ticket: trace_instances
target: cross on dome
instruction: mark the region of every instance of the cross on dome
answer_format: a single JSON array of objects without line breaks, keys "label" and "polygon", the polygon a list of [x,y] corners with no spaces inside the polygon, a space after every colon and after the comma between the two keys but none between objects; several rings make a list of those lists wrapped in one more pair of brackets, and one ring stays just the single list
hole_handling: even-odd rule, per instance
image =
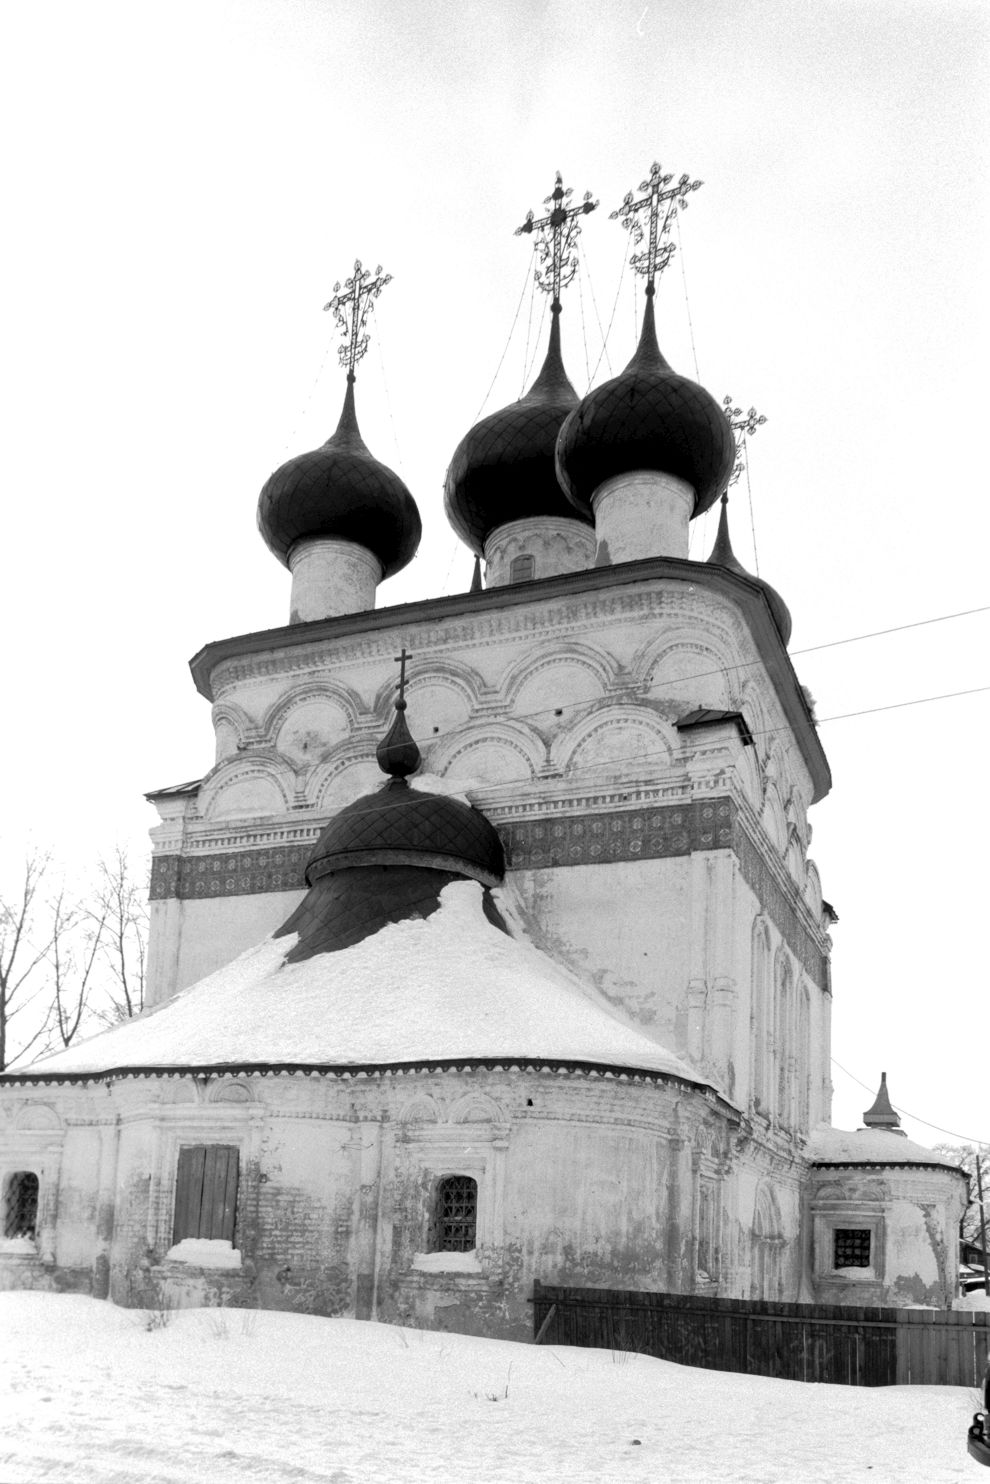
[{"label": "cross on dome", "polygon": [[609,214],[611,220],[619,219],[637,248],[645,236],[639,213],[649,211],[648,247],[642,252],[634,252],[629,260],[635,271],[647,276],[647,293],[652,295],[656,276],[666,268],[675,250],[674,244],[660,242],[669,232],[672,219],[678,209],[686,209],[688,193],[701,188],[702,180],[690,181],[687,174],[682,175],[677,184],[671,187],[672,174],[662,174],[659,162],[654,161],[648,178],[641,182],[639,189],[647,194],[635,201],[632,192],[628,192],[619,208]]},{"label": "cross on dome", "polygon": [[411,654],[403,646],[399,655],[394,657],[396,663],[400,664],[400,671],[398,691],[398,697],[395,703],[396,709],[406,709],[406,703],[404,694],[406,683],[406,661],[411,658]]},{"label": "cross on dome", "polygon": [[370,269],[363,269],[361,261],[356,259],[352,276],[334,284],[334,295],[324,307],[324,312],[331,311],[344,341],[338,349],[341,365],[347,369],[348,379],[354,380],[356,362],[363,357],[371,340],[366,330],[367,318],[382,290],[392,279],[391,274],[384,274],[380,264],[376,267],[373,277]]},{"label": "cross on dome", "polygon": [[742,408],[732,406],[733,400],[729,394],[723,398],[723,411],[735,438],[736,454],[732,472],[729,481],[730,486],[738,481],[744,465],[746,439],[768,420],[765,416],[757,413],[753,406],[744,414]]},{"label": "cross on dome", "polygon": [[578,218],[596,209],[600,202],[592,200],[591,192],[586,192],[581,203],[570,208],[567,204],[574,190],[563,187],[561,172],[557,171],[554,190],[543,202],[552,209],[543,217],[535,220],[533,210],[528,211],[525,222],[515,230],[515,235],[539,233],[534,248],[540,260],[533,276],[541,290],[552,294],[551,310],[556,315],[561,311],[560,292],[572,282],[577,270],[576,242],[580,234]]}]

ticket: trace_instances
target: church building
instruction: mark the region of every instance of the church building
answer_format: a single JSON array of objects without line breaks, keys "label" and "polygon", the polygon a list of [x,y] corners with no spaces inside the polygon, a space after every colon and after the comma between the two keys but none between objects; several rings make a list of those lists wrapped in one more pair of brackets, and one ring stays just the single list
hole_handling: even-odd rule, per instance
[{"label": "church building", "polygon": [[[343,334],[344,408],[328,442],[289,460],[264,483],[257,511],[261,538],[292,576],[286,626],[208,644],[192,660],[193,683],[212,706],[216,759],[201,780],[154,792],[149,1008],[139,1017],[0,1078],[1,1286],[81,1291],[126,1304],[226,1302],[526,1338],[534,1282],[799,1301],[948,1305],[954,1295],[965,1176],[902,1135],[884,1085],[858,1132],[830,1128],[830,910],[809,852],[809,812],[831,784],[813,713],[787,653],[791,619],[781,595],[738,563],[729,540],[727,494],[741,441],[756,423],[670,367],[658,343],[654,301],[674,213],[698,184],[654,168],[613,214],[628,228],[646,293],[640,341],[623,372],[579,397],[562,361],[562,296],[576,269],[575,237],[597,201],[572,202],[559,177],[541,219],[525,219],[551,315],[545,362],[526,396],[470,427],[451,456],[444,495],[448,520],[477,560],[470,592],[380,608],[376,589],[414,557],[422,528],[413,495],[362,441],[354,386],[370,309],[389,279],[358,264],[330,302]],[[721,501],[718,537],[706,561],[688,558],[689,523]]]}]

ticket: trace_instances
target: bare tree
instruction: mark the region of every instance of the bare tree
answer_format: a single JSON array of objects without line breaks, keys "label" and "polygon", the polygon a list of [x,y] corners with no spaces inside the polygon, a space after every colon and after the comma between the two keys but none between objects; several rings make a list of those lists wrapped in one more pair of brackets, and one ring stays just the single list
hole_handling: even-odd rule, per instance
[{"label": "bare tree", "polygon": [[132,872],[126,852],[118,847],[108,859],[99,861],[94,885],[80,894],[60,882],[48,896],[42,891],[52,875],[50,854],[30,852],[16,886],[0,897],[0,1072],[36,1048],[67,1047],[85,1025],[112,1025],[143,1010],[147,929],[146,891]]},{"label": "bare tree", "polygon": [[[961,1223],[961,1235],[966,1241],[981,1244],[980,1215],[978,1195],[978,1185],[982,1183],[983,1196],[986,1209],[984,1213],[988,1235],[990,1235],[990,1147],[973,1144],[940,1143],[933,1146],[934,1151],[943,1158],[964,1169],[970,1178],[969,1203]],[[979,1160],[980,1181],[977,1180],[977,1164]]]},{"label": "bare tree", "polygon": [[[43,924],[39,892],[50,863],[49,855],[33,850],[27,855],[18,885],[8,895],[0,896],[0,1072],[7,1067],[10,1057],[13,1023],[37,998],[42,991],[38,984],[38,969],[45,961],[51,946],[47,924]],[[17,1049],[17,1055],[24,1054],[48,1033],[50,1016],[46,1014],[39,1021],[36,1016],[34,1032]]]},{"label": "bare tree", "polygon": [[100,930],[101,955],[106,972],[103,978],[103,991],[106,1003],[99,1013],[104,1022],[115,1023],[140,1013],[144,1007],[148,920],[147,901],[147,882],[136,878],[126,851],[118,845],[110,858],[99,861],[97,882],[90,911],[91,920]]}]

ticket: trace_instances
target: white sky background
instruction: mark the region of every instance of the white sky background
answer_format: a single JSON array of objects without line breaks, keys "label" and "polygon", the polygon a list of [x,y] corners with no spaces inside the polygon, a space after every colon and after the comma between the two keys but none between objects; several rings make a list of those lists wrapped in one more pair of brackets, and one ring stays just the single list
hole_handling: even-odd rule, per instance
[{"label": "white sky background", "polygon": [[[273,467],[332,432],[344,389],[324,303],[357,256],[392,273],[358,377],[358,416],[368,446],[406,478],[425,519],[420,557],[379,593],[386,604],[467,588],[472,562],[442,517],[441,484],[452,449],[477,416],[510,333],[532,248],[512,231],[552,188],[555,170],[602,205],[584,224],[585,275],[565,295],[564,360],[580,392],[602,349],[595,311],[607,326],[629,245],[609,214],[659,157],[664,169],[701,178],[658,300],[661,343],[673,366],[722,394],[769,417],[749,449],[760,571],[780,589],[795,615],[791,650],[988,603],[985,462],[990,14],[983,0],[706,0],[388,4],[378,0],[205,0],[170,4],[63,3],[4,7],[0,93],[5,138],[3,558],[5,861],[17,858],[29,833],[76,867],[119,839],[141,845],[154,817],[143,791],[203,774],[213,761],[209,713],[184,664],[206,641],[286,622],[290,581],[255,533],[256,494]],[[887,1069],[894,1101],[953,1131],[990,1140],[985,963],[988,693],[822,726],[835,792],[811,814],[826,896],[836,905],[833,1047],[837,1060],[873,1087]],[[990,683],[990,613],[795,658],[822,717]],[[608,347],[613,372],[631,355],[639,306],[626,271]],[[486,412],[521,393],[528,298]],[[854,1127],[871,1098],[836,1069],[835,1123]],[[733,541],[743,562],[754,560],[744,482],[733,495]],[[715,534],[711,516],[691,550],[704,556]],[[926,1143],[939,1136],[909,1121],[908,1133]]]}]

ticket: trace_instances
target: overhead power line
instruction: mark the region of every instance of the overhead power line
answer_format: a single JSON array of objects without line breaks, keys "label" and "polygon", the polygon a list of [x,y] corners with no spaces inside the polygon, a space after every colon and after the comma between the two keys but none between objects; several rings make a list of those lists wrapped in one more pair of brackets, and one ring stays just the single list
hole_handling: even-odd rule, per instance
[{"label": "overhead power line", "polygon": [[[981,1146],[990,1142],[990,1140],[981,1139],[951,1131],[897,1105],[892,1105],[897,1112],[927,1127],[966,1143]],[[831,1061],[837,1068],[871,1095],[875,1095],[875,1089],[871,1087],[853,1074],[832,1056]]]}]

